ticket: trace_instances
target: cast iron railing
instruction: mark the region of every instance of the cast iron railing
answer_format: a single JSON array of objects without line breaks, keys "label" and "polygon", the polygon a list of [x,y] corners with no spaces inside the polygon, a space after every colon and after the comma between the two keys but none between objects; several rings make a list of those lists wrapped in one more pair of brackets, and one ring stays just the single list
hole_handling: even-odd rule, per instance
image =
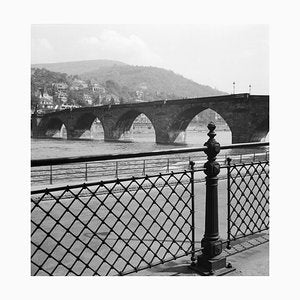
[{"label": "cast iron railing", "polygon": [[[190,161],[194,161],[197,165],[203,165],[206,160],[206,156],[200,153],[185,153],[181,155],[169,155],[165,157],[141,159],[127,159],[111,161],[97,161],[74,163],[63,165],[52,165],[37,167],[33,167],[31,170],[31,184],[37,186],[65,183],[96,180],[105,179],[133,176],[140,176],[154,174],[174,171],[174,172],[186,170],[188,167]],[[233,155],[230,154],[230,158],[235,162],[256,161],[268,159],[268,151],[265,149],[258,153],[237,154]],[[225,153],[218,156],[217,160],[223,165],[226,161],[228,154]]]},{"label": "cast iron railing", "polygon": [[[223,166],[228,172],[228,240],[221,240],[218,235],[217,177],[219,165],[216,161],[216,156],[221,149],[246,148],[268,146],[268,143],[255,143],[228,145],[220,147],[214,139],[214,125],[209,124],[209,139],[205,147],[159,151],[145,153],[67,158],[32,161],[32,167],[37,167],[115,160],[196,152],[204,152],[209,156],[204,168],[193,161],[182,170],[176,172],[168,170],[155,174],[96,181],[70,185],[63,184],[55,187],[33,189],[31,193],[31,275],[125,275],[169,261],[190,254],[192,265],[197,269],[204,265],[209,274],[213,274],[217,264],[211,264],[211,259],[217,257],[222,251],[222,244],[227,243],[230,248],[230,241],[268,229],[268,161],[243,164],[237,163]],[[204,226],[195,217],[195,202],[205,194],[195,194],[195,174],[206,173],[206,206],[205,234],[201,244],[195,233],[197,228]],[[224,258],[218,265],[218,269],[223,266]],[[201,249],[203,254],[195,257]]]},{"label": "cast iron railing", "polygon": [[32,232],[31,236],[32,248],[32,275],[123,275],[190,254],[194,251],[192,220],[192,210],[194,198],[192,192],[192,171],[175,172],[149,176],[137,177],[73,186],[33,191],[32,196],[32,208],[31,212]]},{"label": "cast iron railing", "polygon": [[227,175],[227,190],[228,194],[227,199],[227,205],[228,209],[227,218],[228,222],[227,227],[228,231],[227,238],[228,243],[226,247],[230,248],[230,242],[234,240],[258,233],[265,230],[269,229],[269,160],[264,161],[247,163],[232,164],[230,158],[228,158]]}]

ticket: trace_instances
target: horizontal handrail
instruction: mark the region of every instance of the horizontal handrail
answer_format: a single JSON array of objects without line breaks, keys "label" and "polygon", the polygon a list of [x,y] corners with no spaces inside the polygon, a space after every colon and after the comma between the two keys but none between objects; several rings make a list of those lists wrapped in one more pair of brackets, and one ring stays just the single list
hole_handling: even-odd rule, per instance
[{"label": "horizontal handrail", "polygon": [[[36,167],[54,165],[59,165],[75,163],[83,162],[98,161],[118,160],[132,158],[136,158],[152,156],[157,156],[178,154],[198,152],[204,152],[208,147],[191,147],[189,148],[184,148],[164,150],[156,150],[148,152],[142,152],[122,154],[93,155],[89,156],[85,156],[65,157],[57,158],[41,159],[31,160],[31,167]],[[244,143],[225,145],[220,147],[221,150],[231,149],[246,148],[256,147],[263,146],[269,146],[269,142],[256,142],[254,143]]]},{"label": "horizontal handrail", "polygon": [[268,160],[262,160],[260,161],[243,162],[241,163],[234,163],[231,165],[225,164],[220,166],[221,169],[225,169],[229,167],[241,167],[255,165],[267,164],[268,162]]},{"label": "horizontal handrail", "polygon": [[140,180],[144,180],[146,177],[147,179],[168,176],[172,175],[173,176],[175,175],[191,173],[191,171],[183,170],[175,172],[173,171],[166,173],[162,174],[162,173],[155,174],[142,176],[133,176],[122,178],[113,179],[101,180],[94,181],[81,183],[77,184],[63,184],[59,186],[55,187],[45,188],[32,189],[31,191],[31,195],[42,193],[44,193],[48,194],[48,193],[57,191],[74,189],[78,188],[82,188],[91,187],[99,185],[102,186],[110,184],[126,182],[127,181],[134,181],[136,182]]}]

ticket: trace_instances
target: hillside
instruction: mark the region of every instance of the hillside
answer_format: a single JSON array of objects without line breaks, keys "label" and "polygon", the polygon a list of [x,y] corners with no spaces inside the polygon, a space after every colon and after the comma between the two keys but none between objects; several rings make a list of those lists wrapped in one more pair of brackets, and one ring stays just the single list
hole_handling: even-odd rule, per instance
[{"label": "hillside", "polygon": [[66,73],[70,75],[78,75],[87,72],[93,71],[100,68],[112,67],[115,65],[126,65],[126,64],[118,61],[108,60],[88,60],[86,61],[80,61],[68,62],[56,63],[36,64],[32,64],[31,67],[33,68],[46,69],[50,71],[55,72]]},{"label": "hillside", "polygon": [[143,90],[151,94],[156,93],[163,93],[176,96],[175,97],[195,97],[219,95],[223,93],[208,86],[198,84],[180,75],[176,74],[172,71],[154,67],[133,66],[127,65],[116,65],[112,67],[103,67],[96,70],[84,73],[79,76],[84,79],[94,79],[101,82],[108,80],[116,81],[121,86],[125,86],[133,90]]},{"label": "hillside", "polygon": [[31,65],[34,68],[44,68],[51,71],[65,73],[72,75],[78,75],[84,80],[89,80],[93,79],[100,83],[104,83],[107,81],[114,81],[126,95],[126,90],[131,91],[143,91],[145,96],[143,100],[150,101],[168,98],[168,99],[172,99],[188,97],[198,97],[211,96],[225,94],[225,93],[212,88],[208,86],[199,84],[180,75],[176,74],[172,71],[161,68],[154,67],[132,66],[121,62],[108,60],[96,60],[92,61],[86,61],[59,63]]}]

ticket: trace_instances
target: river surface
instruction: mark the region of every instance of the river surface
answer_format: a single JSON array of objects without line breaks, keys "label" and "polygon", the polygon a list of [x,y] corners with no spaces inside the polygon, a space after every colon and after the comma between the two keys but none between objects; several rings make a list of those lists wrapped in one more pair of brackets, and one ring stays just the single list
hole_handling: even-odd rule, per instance
[{"label": "river surface", "polygon": [[[188,130],[185,135],[179,136],[175,145],[161,145],[155,143],[155,134],[153,130],[141,129],[143,130],[136,130],[133,132],[122,138],[121,142],[105,142],[103,139],[103,132],[96,132],[89,133],[89,138],[92,133],[92,139],[68,140],[64,138],[31,139],[31,159],[37,159],[78,156],[129,153],[142,152],[163,149],[170,149],[186,147],[201,147],[208,139],[207,133],[204,129]],[[230,144],[231,142],[231,131],[221,130],[216,132],[216,139],[221,145]]]}]

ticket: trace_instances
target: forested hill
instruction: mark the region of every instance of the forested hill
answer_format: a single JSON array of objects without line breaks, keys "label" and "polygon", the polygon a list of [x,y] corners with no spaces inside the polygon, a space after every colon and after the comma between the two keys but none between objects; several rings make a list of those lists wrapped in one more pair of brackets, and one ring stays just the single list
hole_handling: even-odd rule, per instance
[{"label": "forested hill", "polygon": [[134,66],[125,64],[121,62],[108,60],[95,60],[93,61],[69,62],[64,63],[44,64],[32,65],[33,68],[44,68],[51,71],[66,73],[72,75],[77,75],[84,80],[95,80],[100,83],[111,81],[115,82],[121,90],[125,91],[142,91],[146,95],[145,100],[150,101],[156,100],[164,98],[172,99],[188,97],[200,97],[226,94],[207,85],[202,85],[195,82],[175,73],[172,71],[161,68],[154,67]]},{"label": "forested hill", "polygon": [[43,68],[48,70],[54,72],[66,73],[70,75],[79,75],[83,73],[93,71],[103,67],[104,68],[108,67],[112,67],[115,65],[126,65],[126,64],[118,61],[110,60],[89,60],[85,61],[81,61],[67,62],[56,63],[36,64],[32,64],[31,67],[34,68],[43,69]]},{"label": "forested hill", "polygon": [[94,78],[98,81],[102,82],[106,80],[112,80],[121,86],[125,86],[132,90],[144,90],[151,94],[158,93],[163,93],[176,96],[175,97],[193,97],[210,96],[224,94],[222,92],[207,86],[196,83],[180,75],[176,74],[172,71],[154,67],[133,66],[127,65],[115,65],[112,67],[103,67],[96,70],[80,74],[81,78],[86,79],[90,79]]}]

